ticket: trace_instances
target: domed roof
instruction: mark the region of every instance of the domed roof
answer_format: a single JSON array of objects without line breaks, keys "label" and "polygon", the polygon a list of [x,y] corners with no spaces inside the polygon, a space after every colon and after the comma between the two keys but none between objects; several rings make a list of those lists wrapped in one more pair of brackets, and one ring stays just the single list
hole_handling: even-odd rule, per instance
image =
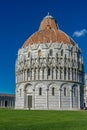
[{"label": "domed roof", "polygon": [[64,32],[59,29],[56,21],[52,16],[48,14],[42,21],[40,25],[39,30],[29,37],[25,42],[23,46],[23,48],[24,48],[30,44],[37,44],[44,43],[42,44],[49,43],[55,43],[56,42],[61,43],[61,42],[65,44],[73,44],[74,46],[74,43],[69,36],[64,33]]}]

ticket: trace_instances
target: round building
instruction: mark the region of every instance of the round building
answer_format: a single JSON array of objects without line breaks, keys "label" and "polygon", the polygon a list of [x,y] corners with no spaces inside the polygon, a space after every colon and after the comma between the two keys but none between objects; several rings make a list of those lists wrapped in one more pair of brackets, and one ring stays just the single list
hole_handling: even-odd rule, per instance
[{"label": "round building", "polygon": [[18,109],[34,109],[49,110],[53,109],[54,110],[67,110],[80,109],[83,105],[83,94],[84,86],[83,88],[84,82],[84,65],[83,60],[80,49],[76,44],[69,36],[59,29],[59,28],[56,21],[52,16],[48,14],[41,22],[40,26],[38,31],[33,34],[27,39],[23,45],[18,51],[18,56],[16,62],[16,95],[15,108]]}]

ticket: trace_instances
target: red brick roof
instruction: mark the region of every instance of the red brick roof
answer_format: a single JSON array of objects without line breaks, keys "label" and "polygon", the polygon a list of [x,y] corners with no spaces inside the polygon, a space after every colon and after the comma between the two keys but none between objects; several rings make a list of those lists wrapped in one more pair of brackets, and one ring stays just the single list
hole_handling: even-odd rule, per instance
[{"label": "red brick roof", "polygon": [[50,16],[46,16],[42,21],[40,25],[39,30],[28,38],[25,42],[23,46],[24,48],[30,44],[37,44],[44,43],[42,44],[49,43],[59,42],[58,43],[64,42],[62,43],[66,44],[74,44],[74,43],[70,38],[69,36],[64,33],[64,32],[59,29],[55,20],[52,16],[48,15]]}]

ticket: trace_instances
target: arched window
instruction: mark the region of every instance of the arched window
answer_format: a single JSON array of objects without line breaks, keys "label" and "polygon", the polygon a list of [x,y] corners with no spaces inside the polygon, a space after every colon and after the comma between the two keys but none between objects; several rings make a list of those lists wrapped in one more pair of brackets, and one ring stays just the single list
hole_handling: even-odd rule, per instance
[{"label": "arched window", "polygon": [[66,68],[64,68],[64,80],[66,80]]},{"label": "arched window", "polygon": [[39,94],[41,97],[42,93],[42,88],[39,88]]},{"label": "arched window", "polygon": [[50,76],[50,68],[48,68],[48,76]]},{"label": "arched window", "polygon": [[42,68],[42,79],[44,79],[44,68]]},{"label": "arched window", "polygon": [[30,77],[30,70],[28,68],[27,73],[27,77]]},{"label": "arched window", "polygon": [[51,57],[53,55],[53,51],[54,50],[50,49],[49,54]]},{"label": "arched window", "polygon": [[76,68],[74,73],[75,73],[74,77],[75,75],[75,82],[76,80]]},{"label": "arched window", "polygon": [[64,96],[68,95],[67,94],[65,86],[64,89]]},{"label": "arched window", "polygon": [[68,68],[68,80],[70,80],[70,68]]},{"label": "arched window", "polygon": [[41,50],[38,50],[38,56],[41,56]]},{"label": "arched window", "polygon": [[58,67],[56,67],[56,79],[58,79]]},{"label": "arched window", "polygon": [[54,86],[52,89],[52,96],[54,96]]},{"label": "arched window", "polygon": [[30,57],[30,52],[28,52],[28,57]]}]

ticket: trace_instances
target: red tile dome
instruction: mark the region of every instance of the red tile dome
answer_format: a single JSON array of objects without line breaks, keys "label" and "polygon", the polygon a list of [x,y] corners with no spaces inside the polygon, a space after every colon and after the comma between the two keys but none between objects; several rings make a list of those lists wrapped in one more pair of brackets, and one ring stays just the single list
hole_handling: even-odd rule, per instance
[{"label": "red tile dome", "polygon": [[25,42],[23,46],[23,48],[24,48],[30,44],[38,44],[43,43],[41,44],[50,43],[54,43],[56,42],[61,43],[61,42],[65,44],[73,44],[73,45],[75,44],[71,39],[69,36],[59,29],[56,21],[52,16],[48,14],[42,21],[40,25],[39,30],[29,37]]}]

